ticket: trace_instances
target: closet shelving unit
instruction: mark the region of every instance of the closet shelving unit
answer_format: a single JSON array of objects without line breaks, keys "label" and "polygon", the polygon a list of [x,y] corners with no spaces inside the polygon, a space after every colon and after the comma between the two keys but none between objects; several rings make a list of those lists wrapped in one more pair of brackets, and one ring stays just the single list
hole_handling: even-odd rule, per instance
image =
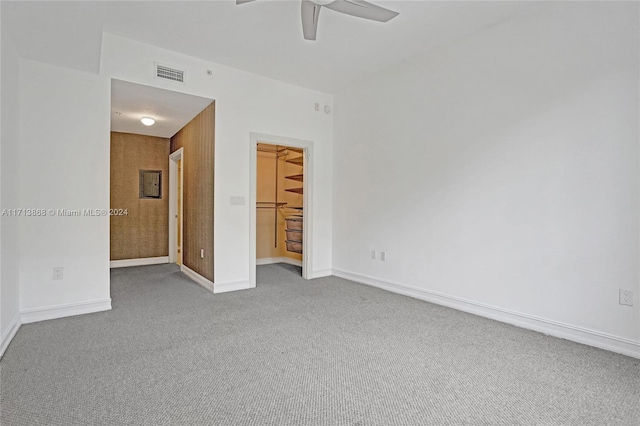
[{"label": "closet shelving unit", "polygon": [[[303,162],[303,155],[292,158],[287,158],[286,161],[288,163],[303,167],[304,163]],[[303,172],[298,174],[290,175],[284,177],[287,179],[299,182],[303,182],[304,178]],[[286,189],[286,191],[299,194],[303,194],[303,187],[296,187],[294,188],[290,188]],[[301,154],[304,152],[302,150],[294,149],[289,149],[292,151]]]},{"label": "closet shelving unit", "polygon": [[[303,167],[303,150],[301,149],[282,146],[278,146],[258,144],[257,151],[274,154],[275,158],[275,177],[274,181],[275,191],[275,201],[256,201],[256,209],[274,209],[274,247],[278,247],[278,210],[289,209],[294,211],[284,219],[287,224],[285,231],[287,236],[285,243],[287,247],[287,251],[302,253],[302,228],[303,206],[289,206],[287,202],[278,201],[278,176],[279,158],[286,157],[286,162]],[[304,174],[300,173],[284,177],[287,179],[303,183],[304,178]],[[303,195],[303,187],[295,187],[293,188],[286,188],[285,191]],[[288,158],[291,152],[301,154],[298,157]]]},{"label": "closet shelving unit", "polygon": [[[288,251],[302,254],[303,240],[303,207],[299,206],[290,206],[289,208],[295,209],[296,212],[285,219],[287,225],[285,230],[287,237],[285,243]],[[302,150],[293,149],[291,150],[302,155],[292,158],[287,158],[286,162],[302,167],[304,166],[304,156]],[[304,174],[303,173],[285,176],[286,179],[302,183],[304,180]],[[286,191],[298,194],[303,194],[303,186],[298,187],[287,188]]]}]

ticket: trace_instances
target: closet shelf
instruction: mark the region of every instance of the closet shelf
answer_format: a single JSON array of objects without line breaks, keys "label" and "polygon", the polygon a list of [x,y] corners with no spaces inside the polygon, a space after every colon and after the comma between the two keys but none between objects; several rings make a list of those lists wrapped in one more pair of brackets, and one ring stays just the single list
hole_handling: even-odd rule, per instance
[{"label": "closet shelf", "polygon": [[284,189],[286,190],[284,191],[291,192],[299,194],[303,194],[303,188],[292,188],[288,189]]},{"label": "closet shelf", "polygon": [[259,208],[271,208],[269,209],[284,207],[288,203],[284,202],[256,202],[256,207]]},{"label": "closet shelf", "polygon": [[284,178],[288,179],[302,182],[303,180],[303,174],[296,174],[298,175],[293,175],[287,176]]},{"label": "closet shelf", "polygon": [[291,159],[287,159],[286,162],[302,166],[303,164],[303,157],[301,156],[302,157],[298,157]]},{"label": "closet shelf", "polygon": [[287,149],[285,148],[281,148],[277,146],[273,148],[269,148],[268,145],[257,144],[257,151],[260,152],[270,153],[275,154],[276,158],[276,159],[287,155]]}]

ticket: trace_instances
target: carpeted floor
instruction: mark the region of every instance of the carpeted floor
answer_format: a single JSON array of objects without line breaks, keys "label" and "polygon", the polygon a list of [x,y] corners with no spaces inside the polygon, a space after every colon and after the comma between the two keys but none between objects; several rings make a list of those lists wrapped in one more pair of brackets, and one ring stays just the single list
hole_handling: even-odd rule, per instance
[{"label": "carpeted floor", "polygon": [[258,267],[258,287],[254,290],[213,295],[185,278],[173,264],[117,269],[112,271],[113,311],[23,325],[0,362],[0,425],[25,425],[494,425],[640,425],[640,360],[569,342],[333,277],[304,282],[294,267],[279,264]]}]

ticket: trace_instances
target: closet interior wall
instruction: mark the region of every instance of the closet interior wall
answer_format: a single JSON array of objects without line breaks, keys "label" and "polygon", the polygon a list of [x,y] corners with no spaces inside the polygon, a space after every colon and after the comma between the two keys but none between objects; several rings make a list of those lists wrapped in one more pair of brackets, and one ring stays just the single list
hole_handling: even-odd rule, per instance
[{"label": "closet interior wall", "polygon": [[286,218],[302,214],[302,210],[290,207],[301,207],[303,203],[303,193],[290,192],[291,190],[302,186],[302,182],[285,178],[289,176],[302,174],[302,166],[286,161],[303,156],[299,150],[293,150],[289,148],[273,145],[259,144],[257,153],[256,220],[256,256],[258,260],[276,259],[285,257],[302,262],[302,254],[287,250]]}]

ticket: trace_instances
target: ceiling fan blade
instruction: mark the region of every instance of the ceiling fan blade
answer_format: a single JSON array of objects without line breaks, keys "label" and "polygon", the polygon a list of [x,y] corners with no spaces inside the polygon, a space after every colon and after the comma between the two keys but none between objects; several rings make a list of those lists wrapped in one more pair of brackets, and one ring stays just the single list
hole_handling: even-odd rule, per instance
[{"label": "ceiling fan blade", "polygon": [[362,0],[337,0],[324,6],[332,10],[342,13],[358,17],[382,22],[386,22],[398,15],[399,13],[370,3]]},{"label": "ceiling fan blade", "polygon": [[256,0],[236,0],[236,5],[239,5],[254,1]]},{"label": "ceiling fan blade", "polygon": [[304,37],[307,40],[316,40],[319,13],[320,13],[321,6],[314,3],[309,0],[302,0],[302,6],[301,10],[303,31]]}]

